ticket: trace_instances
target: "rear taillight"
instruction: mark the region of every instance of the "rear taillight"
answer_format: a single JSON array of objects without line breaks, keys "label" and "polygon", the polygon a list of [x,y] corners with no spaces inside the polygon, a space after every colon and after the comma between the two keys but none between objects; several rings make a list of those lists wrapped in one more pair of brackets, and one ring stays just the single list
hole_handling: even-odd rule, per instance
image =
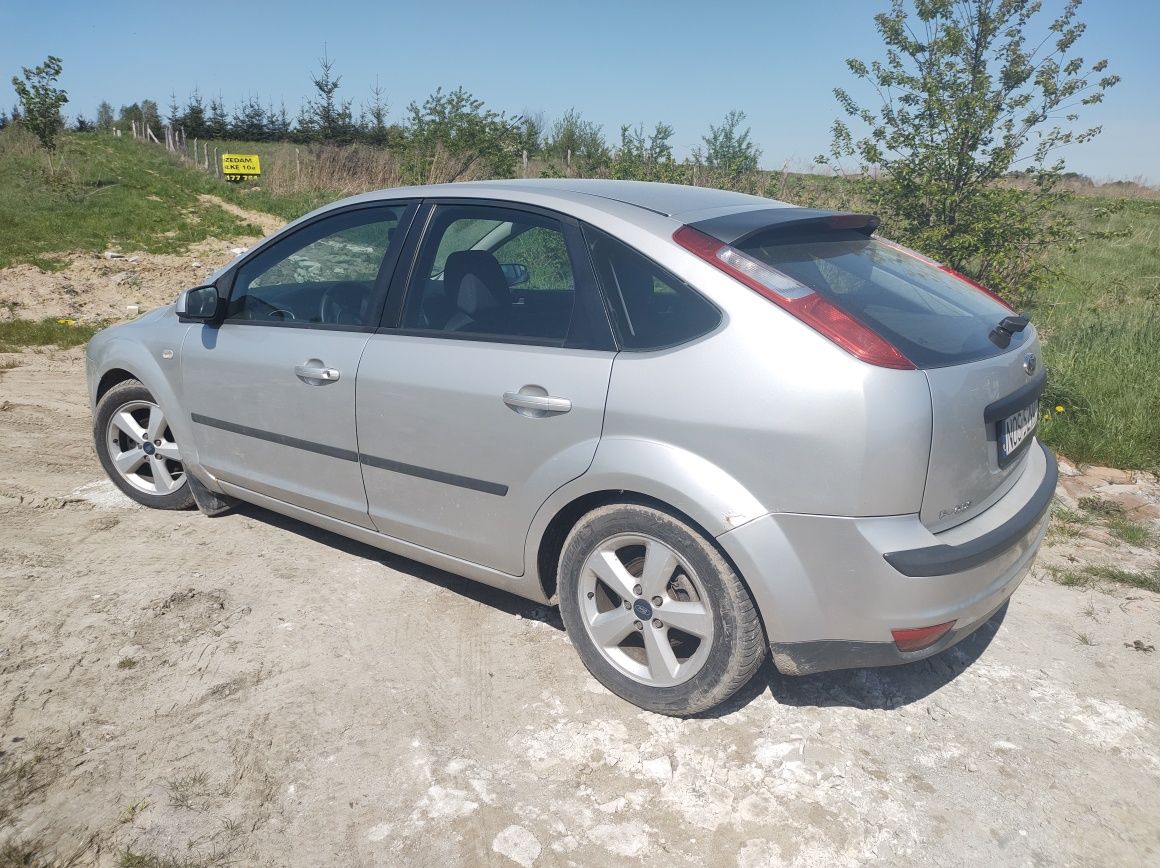
[{"label": "rear taillight", "polygon": [[895,629],[891,631],[894,642],[899,651],[906,652],[915,652],[931,647],[943,637],[953,626],[955,621],[921,628]]},{"label": "rear taillight", "polygon": [[738,250],[690,226],[683,226],[673,234],[674,241],[700,258],[751,288],[862,361],[878,366],[897,369],[914,369],[914,364],[886,340],[822,296],[783,273],[769,267]]}]

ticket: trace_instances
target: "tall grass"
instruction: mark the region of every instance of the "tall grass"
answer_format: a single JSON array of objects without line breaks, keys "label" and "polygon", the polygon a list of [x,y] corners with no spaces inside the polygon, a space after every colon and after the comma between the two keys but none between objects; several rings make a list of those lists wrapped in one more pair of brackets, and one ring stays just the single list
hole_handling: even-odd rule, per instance
[{"label": "tall grass", "polygon": [[1077,198],[1071,203],[1081,227],[1100,221],[1120,237],[1088,239],[1073,251],[1057,251],[1050,260],[1055,277],[1051,288],[1040,292],[1030,311],[1043,335],[1049,385],[1043,404],[1043,436],[1053,447],[1074,460],[1136,468],[1160,469],[1160,201],[1139,199],[1122,202],[1122,210],[1107,216],[1100,199]]}]

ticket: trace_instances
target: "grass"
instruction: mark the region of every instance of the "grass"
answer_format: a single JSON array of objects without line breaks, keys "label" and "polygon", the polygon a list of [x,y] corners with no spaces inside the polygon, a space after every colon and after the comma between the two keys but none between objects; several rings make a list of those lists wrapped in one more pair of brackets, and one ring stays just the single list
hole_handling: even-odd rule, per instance
[{"label": "grass", "polygon": [[19,352],[22,348],[42,346],[55,346],[61,348],[66,348],[85,345],[95,333],[104,327],[104,323],[86,323],[48,318],[37,321],[27,320],[14,320],[0,321],[0,352]]},{"label": "grass", "polygon": [[204,772],[200,771],[165,781],[165,788],[169,796],[170,807],[200,810],[212,794],[209,786],[208,775]]},{"label": "grass", "polygon": [[1078,501],[1079,508],[1089,515],[1106,518],[1123,514],[1123,507],[1113,501],[1097,496],[1082,496]]},{"label": "grass", "polygon": [[1052,579],[1059,584],[1068,587],[1087,587],[1098,581],[1104,581],[1154,592],[1160,593],[1160,564],[1145,572],[1132,571],[1116,567],[1101,565],[1086,565],[1071,569],[1049,568]]},{"label": "grass", "polygon": [[1139,547],[1145,547],[1151,545],[1153,538],[1153,533],[1147,526],[1132,521],[1123,517],[1115,517],[1107,521],[1107,528],[1113,536],[1125,543]]},{"label": "grass", "polygon": [[1075,461],[1128,468],[1153,469],[1160,467],[1160,350],[1160,201],[1140,199],[1118,200],[1122,210],[1109,214],[1105,198],[1076,197],[1071,205],[1082,229],[1098,226],[1123,237],[1088,239],[1074,251],[1058,250],[1049,259],[1056,276],[1052,288],[1039,294],[1029,312],[1042,333],[1049,386],[1043,400],[1041,436],[1049,445]]},{"label": "grass", "polygon": [[52,164],[27,133],[16,128],[0,131],[0,267],[26,262],[51,271],[62,266],[61,254],[79,250],[96,254],[110,248],[174,254],[207,237],[259,236],[264,233],[221,208],[198,201],[198,194],[209,193],[242,203],[240,195],[215,178],[181,165],[162,149],[144,147],[129,139],[80,133],[63,137],[59,156]]}]

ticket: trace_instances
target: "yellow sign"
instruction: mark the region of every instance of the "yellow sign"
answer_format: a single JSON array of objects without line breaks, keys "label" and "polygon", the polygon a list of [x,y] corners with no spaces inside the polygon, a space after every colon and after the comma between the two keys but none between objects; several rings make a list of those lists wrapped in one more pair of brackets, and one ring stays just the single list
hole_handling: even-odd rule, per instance
[{"label": "yellow sign", "polygon": [[256,177],[261,175],[259,155],[231,154],[222,154],[222,172],[225,179],[231,181],[240,180],[244,177]]}]

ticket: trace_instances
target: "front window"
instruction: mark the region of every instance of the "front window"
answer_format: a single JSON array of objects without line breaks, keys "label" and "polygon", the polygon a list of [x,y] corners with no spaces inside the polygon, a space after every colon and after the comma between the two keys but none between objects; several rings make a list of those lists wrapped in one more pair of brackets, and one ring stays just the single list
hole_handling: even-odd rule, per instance
[{"label": "front window", "polygon": [[269,246],[239,268],[234,283],[226,320],[369,327],[377,324],[380,300],[385,289],[386,275],[380,275],[389,250],[401,241],[397,230],[406,206],[394,206],[353,210],[320,220]]}]

